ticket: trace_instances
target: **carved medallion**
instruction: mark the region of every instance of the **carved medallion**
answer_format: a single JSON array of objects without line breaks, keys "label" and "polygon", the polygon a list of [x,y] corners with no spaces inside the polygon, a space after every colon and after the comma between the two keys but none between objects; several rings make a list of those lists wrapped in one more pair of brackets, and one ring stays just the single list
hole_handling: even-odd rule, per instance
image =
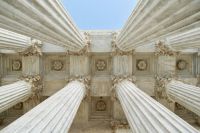
[{"label": "carved medallion", "polygon": [[143,71],[147,70],[147,62],[144,60],[137,60],[137,68],[139,71]]},{"label": "carved medallion", "polygon": [[63,62],[59,60],[56,60],[52,61],[52,70],[59,71],[61,71],[63,68]]},{"label": "carved medallion", "polygon": [[19,60],[13,60],[12,63],[12,70],[15,71],[20,71],[22,68],[22,62]]},{"label": "carved medallion", "polygon": [[178,60],[176,66],[178,70],[185,70],[187,67],[187,62],[184,60]]},{"label": "carved medallion", "polygon": [[100,59],[96,61],[95,65],[97,70],[100,71],[104,71],[106,69],[107,65],[106,61],[101,59]]},{"label": "carved medallion", "polygon": [[106,111],[106,104],[103,100],[99,100],[98,102],[97,100],[96,107],[96,111]]}]

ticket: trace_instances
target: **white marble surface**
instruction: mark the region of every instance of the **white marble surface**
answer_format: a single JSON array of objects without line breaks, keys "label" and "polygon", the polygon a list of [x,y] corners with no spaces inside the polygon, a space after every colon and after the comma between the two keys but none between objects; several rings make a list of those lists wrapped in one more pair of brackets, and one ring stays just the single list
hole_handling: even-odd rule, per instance
[{"label": "white marble surface", "polygon": [[171,132],[175,133],[179,133],[181,132],[188,133],[197,133],[198,131],[179,117],[162,105],[136,87],[132,82],[125,80],[123,81],[118,83],[116,87],[116,92],[125,114],[131,128],[132,132],[137,133],[151,133],[149,132],[156,133],[162,133],[160,132],[167,133]]},{"label": "white marble surface", "polygon": [[172,100],[178,103],[186,108],[191,111],[195,113],[200,116],[200,88],[193,85],[186,84],[180,81],[172,80],[171,82],[167,84],[166,88],[167,94]]},{"label": "white marble surface", "polygon": [[167,36],[176,35],[180,33],[183,33],[200,26],[199,19],[200,0],[192,0],[188,1],[180,0],[169,0],[165,1],[161,0],[140,0],[130,16],[127,22],[121,31],[118,37],[117,38],[117,43],[120,48],[127,51],[131,49],[134,49],[140,46],[144,46],[148,43],[152,43],[158,40],[162,40],[166,38]]},{"label": "white marble surface", "polygon": [[85,43],[85,40],[83,36],[77,28],[73,22],[72,19],[62,5],[59,0],[51,1],[53,0],[37,1],[30,1],[2,0],[0,6],[0,13],[1,11],[0,20],[0,27],[31,37],[32,37],[39,40],[57,45],[63,46],[67,49],[74,50],[72,51],[77,51],[84,47]]},{"label": "white marble surface", "polygon": [[1,86],[0,89],[0,112],[2,112],[17,104],[18,103],[22,102],[26,100],[30,97],[31,93],[31,84],[28,83],[24,81],[17,81],[17,82],[7,85]]},{"label": "white marble surface", "polygon": [[85,88],[84,84],[78,81],[73,81],[68,84],[61,90],[40,104],[12,123],[2,130],[1,129],[1,133],[9,133],[13,132],[18,133],[27,133],[25,132],[34,133],[64,133],[68,132],[71,125],[79,107],[83,98],[84,98],[85,94]]}]

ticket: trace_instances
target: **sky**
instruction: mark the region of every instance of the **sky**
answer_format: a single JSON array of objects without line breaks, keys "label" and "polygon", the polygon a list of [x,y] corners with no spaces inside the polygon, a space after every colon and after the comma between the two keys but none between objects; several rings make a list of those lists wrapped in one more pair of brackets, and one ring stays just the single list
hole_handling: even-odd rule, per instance
[{"label": "sky", "polygon": [[71,16],[73,20],[79,29],[84,30],[117,30],[122,28],[123,27],[134,8],[136,6],[137,0],[61,0],[61,1],[63,5]]}]

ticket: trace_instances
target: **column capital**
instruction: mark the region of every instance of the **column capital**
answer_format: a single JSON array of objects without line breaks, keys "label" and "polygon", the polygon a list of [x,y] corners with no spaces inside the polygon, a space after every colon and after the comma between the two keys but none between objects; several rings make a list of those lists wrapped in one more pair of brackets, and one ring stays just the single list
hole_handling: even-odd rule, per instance
[{"label": "column capital", "polygon": [[31,45],[32,46],[30,46],[22,52],[18,52],[22,55],[25,56],[34,56],[34,55],[38,56],[42,56],[42,52],[41,48],[42,46],[42,42],[39,40],[35,39],[31,39],[31,43],[30,41]]},{"label": "column capital", "polygon": [[91,80],[91,76],[73,76],[69,78],[68,82],[74,81],[78,81],[84,84],[85,86],[86,91],[85,95],[85,99],[88,100],[90,99],[90,92]]},{"label": "column capital", "polygon": [[31,94],[30,99],[35,99],[35,100],[40,98],[43,87],[41,77],[40,75],[30,75],[26,76],[22,76],[21,79],[31,84]]},{"label": "column capital", "polygon": [[129,81],[133,83],[137,82],[136,81],[136,77],[133,75],[125,75],[119,76],[113,75],[112,77],[111,75],[112,84],[111,95],[111,99],[114,101],[118,101],[116,94],[115,88],[116,89],[117,88],[117,84],[125,80]]},{"label": "column capital", "polygon": [[158,41],[157,43],[156,41],[155,48],[155,55],[158,56],[176,56],[180,54],[179,52],[175,51],[168,46],[164,44],[166,43],[163,41]]},{"label": "column capital", "polygon": [[90,47],[90,42],[89,44],[85,45],[82,49],[76,52],[68,50],[67,51],[66,55],[70,55],[79,56],[87,55],[88,56],[89,55]]},{"label": "column capital", "polygon": [[121,50],[117,45],[117,34],[115,31],[112,35],[112,40],[111,43],[112,49],[111,53],[112,51],[111,56],[119,55],[123,56],[124,55],[133,55],[134,54],[134,50],[126,51]]},{"label": "column capital", "polygon": [[158,99],[162,99],[162,98],[167,100],[168,102],[172,102],[171,101],[167,95],[166,85],[170,82],[175,78],[173,75],[168,75],[168,74],[164,76],[161,76],[155,75],[155,90],[154,94],[155,92],[155,97]]}]

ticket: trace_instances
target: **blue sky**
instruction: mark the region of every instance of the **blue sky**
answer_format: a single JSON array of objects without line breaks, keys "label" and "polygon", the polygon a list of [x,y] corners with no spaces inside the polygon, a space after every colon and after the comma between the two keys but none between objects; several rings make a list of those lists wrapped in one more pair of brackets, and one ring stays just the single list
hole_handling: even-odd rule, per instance
[{"label": "blue sky", "polygon": [[79,28],[83,30],[98,30],[96,29],[103,30],[112,30],[121,29],[127,20],[137,2],[136,1],[138,0],[61,0],[61,1],[72,17],[74,21],[78,27]]}]

